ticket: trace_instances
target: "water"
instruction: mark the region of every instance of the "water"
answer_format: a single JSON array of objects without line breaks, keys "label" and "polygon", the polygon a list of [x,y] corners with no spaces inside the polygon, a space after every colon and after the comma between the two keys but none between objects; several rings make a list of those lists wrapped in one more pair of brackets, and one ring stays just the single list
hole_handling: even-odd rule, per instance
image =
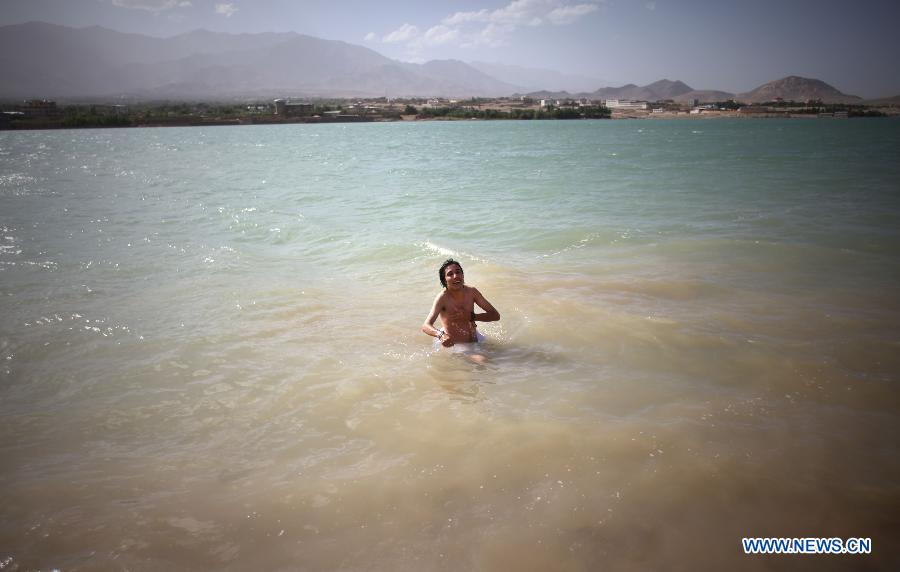
[{"label": "water", "polygon": [[[900,324],[900,125],[895,121],[663,120],[641,121],[411,123],[19,132],[0,133],[0,564],[17,570],[563,570],[885,568],[897,563]],[[490,338],[485,366],[434,349],[419,328],[439,287],[436,268],[450,254],[462,261],[467,277],[501,312],[502,321],[479,326]],[[872,537],[870,556],[743,556],[739,542],[743,536]]]}]

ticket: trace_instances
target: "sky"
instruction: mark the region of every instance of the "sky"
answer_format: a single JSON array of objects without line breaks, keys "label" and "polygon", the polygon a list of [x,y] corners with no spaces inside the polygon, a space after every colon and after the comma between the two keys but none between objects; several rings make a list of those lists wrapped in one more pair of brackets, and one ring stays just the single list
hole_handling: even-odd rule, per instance
[{"label": "sky", "polygon": [[18,24],[35,20],[74,27],[101,26],[115,30],[167,37],[198,29],[230,33],[293,32],[365,46],[391,58],[421,63],[433,59],[460,59],[549,69],[596,78],[600,87],[628,84],[646,85],[660,79],[682,80],[694,89],[717,89],[736,93],[748,91],[764,83],[790,75],[820,79],[849,94],[868,98],[900,95],[900,32],[900,0],[753,0],[433,0],[329,0],[0,0],[0,25]]}]

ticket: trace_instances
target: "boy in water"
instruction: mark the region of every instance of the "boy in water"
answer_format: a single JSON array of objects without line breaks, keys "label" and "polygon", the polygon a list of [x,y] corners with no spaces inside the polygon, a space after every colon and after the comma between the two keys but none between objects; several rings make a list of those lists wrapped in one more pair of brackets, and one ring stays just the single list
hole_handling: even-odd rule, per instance
[{"label": "boy in water", "polygon": [[[438,339],[444,347],[450,347],[456,344],[479,342],[475,321],[487,322],[500,320],[500,314],[484,297],[476,288],[465,285],[463,270],[459,262],[448,258],[439,269],[439,279],[445,290],[437,295],[432,308],[421,328],[424,333]],[[440,317],[442,329],[436,329],[432,324]],[[474,313],[474,304],[478,305],[485,312],[478,314]],[[483,361],[483,356],[477,356],[482,359],[476,361]]]}]

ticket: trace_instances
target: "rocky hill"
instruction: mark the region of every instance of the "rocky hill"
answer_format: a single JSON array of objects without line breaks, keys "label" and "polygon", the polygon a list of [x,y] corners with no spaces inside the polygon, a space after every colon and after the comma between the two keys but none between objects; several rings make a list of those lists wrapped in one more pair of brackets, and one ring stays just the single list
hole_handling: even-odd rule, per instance
[{"label": "rocky hill", "polygon": [[656,95],[658,100],[673,99],[695,90],[679,80],[671,81],[667,79],[663,79],[643,87]]},{"label": "rocky hill", "polygon": [[856,96],[844,94],[832,86],[820,80],[793,76],[789,76],[762,85],[751,91],[737,95],[736,99],[750,103],[773,101],[779,98],[786,101],[797,101],[820,100],[826,103],[861,103],[862,99]]}]

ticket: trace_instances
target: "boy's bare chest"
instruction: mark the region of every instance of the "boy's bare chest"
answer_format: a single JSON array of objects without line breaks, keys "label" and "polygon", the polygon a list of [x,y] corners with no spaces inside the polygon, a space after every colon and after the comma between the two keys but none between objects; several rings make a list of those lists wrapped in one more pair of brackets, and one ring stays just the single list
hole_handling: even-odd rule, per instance
[{"label": "boy's bare chest", "polygon": [[471,295],[466,295],[457,299],[450,296],[447,296],[444,302],[443,309],[446,314],[453,316],[461,314],[466,315],[470,312],[473,305],[473,299]]}]

